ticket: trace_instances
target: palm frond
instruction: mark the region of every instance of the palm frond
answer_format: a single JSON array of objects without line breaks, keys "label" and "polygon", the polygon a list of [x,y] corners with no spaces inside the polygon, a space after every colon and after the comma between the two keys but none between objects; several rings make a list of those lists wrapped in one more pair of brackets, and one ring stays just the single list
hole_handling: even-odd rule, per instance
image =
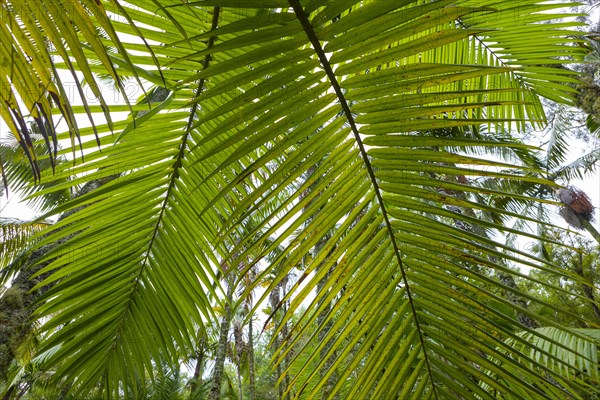
[{"label": "palm frond", "polygon": [[[86,159],[73,166],[57,165],[55,174],[43,177],[56,184],[35,194],[41,195],[112,176],[111,181],[54,209],[54,214],[82,207],[56,224],[41,245],[74,235],[39,261],[54,260],[40,274],[54,272],[40,285],[51,285],[36,312],[49,336],[40,350],[58,349],[45,362],[56,369],[56,379],[68,377],[82,393],[101,380],[113,396],[152,370],[153,362],[177,363],[178,354],[193,349],[196,327],[213,318],[211,300],[223,295],[216,286],[218,269],[243,264],[247,271],[281,246],[285,249],[256,278],[274,275],[264,297],[299,263],[306,262],[302,275],[284,301],[291,300],[285,322],[315,290],[315,298],[299,318],[275,358],[279,363],[304,332],[316,332],[288,370],[295,375],[287,391],[297,397],[314,397],[334,373],[339,375],[328,396],[347,390],[345,379],[353,373],[356,397],[443,398],[477,397],[558,398],[577,389],[577,382],[561,391],[543,383],[559,377],[532,358],[517,362],[507,339],[523,342],[520,322],[498,310],[497,304],[527,312],[496,292],[517,290],[493,279],[495,272],[518,276],[502,260],[510,261],[493,240],[456,226],[458,221],[500,231],[507,208],[494,205],[494,200],[535,200],[507,185],[487,192],[486,211],[500,215],[490,222],[447,208],[453,205],[480,211],[482,204],[467,201],[459,194],[481,191],[456,180],[460,177],[493,177],[502,182],[553,184],[532,174],[536,166],[489,160],[471,155],[499,148],[526,155],[532,148],[516,141],[441,134],[421,135],[419,131],[477,129],[482,123],[495,132],[522,130],[546,121],[539,95],[572,103],[574,75],[551,66],[583,58],[585,50],[570,45],[572,22],[559,22],[559,5],[538,1],[403,1],[202,0],[184,3],[177,0],[85,1],[68,2],[43,0],[44,15],[12,14],[10,34],[31,33],[12,48],[22,56],[16,68],[47,85],[35,97],[51,96],[60,109],[41,103],[46,115],[62,114],[70,130],[56,137],[62,141],[79,135]],[[79,74],[94,88],[94,73],[109,73],[118,84],[125,75],[145,80],[169,92],[164,100],[126,105],[70,105],[57,78],[54,69],[69,70],[81,88]],[[28,133],[17,125],[26,116],[14,102],[0,108],[12,131],[25,143]],[[34,43],[44,64],[25,60],[22,49]],[[478,369],[479,365],[498,375],[504,367],[507,362],[515,372],[499,381]],[[535,269],[541,261],[521,252],[518,261]],[[94,121],[90,127],[77,127],[74,116],[82,114]],[[28,111],[36,102],[17,91]],[[237,228],[255,216],[249,233]],[[46,32],[55,52],[39,37]],[[106,34],[96,38],[93,27],[98,25]],[[10,1],[1,4],[3,10],[15,4],[30,3]],[[321,373],[325,360],[331,360],[329,371]],[[129,116],[117,116],[109,112],[130,111]]]},{"label": "palm frond", "polygon": [[[553,327],[537,328],[534,332],[523,332],[519,334],[526,342],[518,342],[510,340],[510,344],[522,352],[526,360],[534,360],[546,369],[557,373],[565,381],[585,380],[584,385],[598,385],[600,378],[598,372],[599,367],[598,360],[598,342],[600,334],[598,329],[586,329],[580,328],[567,331]],[[532,369],[540,367],[531,363]]]},{"label": "palm frond", "polygon": [[567,181],[574,179],[582,179],[594,172],[600,159],[600,148],[594,148],[578,158],[566,165],[563,165],[554,172],[556,179],[563,179]]},{"label": "palm frond", "polygon": [[27,261],[27,257],[33,246],[36,240],[36,234],[48,227],[50,223],[42,221],[23,221],[14,219],[0,218],[0,287],[6,285],[20,270]]}]

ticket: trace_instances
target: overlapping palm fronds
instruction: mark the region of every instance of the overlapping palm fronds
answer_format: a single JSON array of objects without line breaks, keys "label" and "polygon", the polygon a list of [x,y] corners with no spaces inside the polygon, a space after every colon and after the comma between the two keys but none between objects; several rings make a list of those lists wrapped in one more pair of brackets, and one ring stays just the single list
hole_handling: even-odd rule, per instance
[{"label": "overlapping palm fronds", "polygon": [[[4,57],[15,61],[1,66],[0,82],[16,88],[3,93],[2,115],[36,164],[22,120],[29,116],[48,121],[62,114],[70,131],[56,135],[58,140],[80,137],[85,158],[72,165],[57,165],[55,174],[43,177],[57,184],[37,194],[49,193],[104,177],[117,178],[52,210],[56,213],[88,205],[57,223],[41,245],[75,235],[39,261],[54,260],[39,273],[54,272],[42,284],[51,286],[36,312],[49,336],[39,351],[56,350],[46,361],[56,369],[56,378],[69,377],[75,392],[84,393],[101,381],[113,397],[134,386],[127,383],[151,373],[154,361],[177,363],[179,354],[191,352],[197,326],[213,318],[211,300],[224,294],[215,282],[219,265],[244,263],[248,271],[280,245],[285,249],[256,279],[274,274],[264,298],[303,260],[307,261],[300,279],[283,300],[291,303],[283,323],[308,300],[274,361],[282,361],[304,332],[316,332],[284,373],[292,374],[288,391],[295,398],[312,398],[327,384],[329,397],[349,390],[359,398],[495,398],[560,398],[577,393],[578,381],[557,388],[549,383],[561,376],[507,342],[512,339],[523,344],[521,324],[496,306],[518,307],[497,292],[518,290],[492,278],[495,272],[516,276],[504,261],[517,261],[535,268],[542,262],[521,251],[508,257],[493,239],[456,226],[456,221],[480,224],[488,232],[505,231],[502,218],[511,214],[493,200],[536,200],[505,186],[484,191],[460,177],[493,177],[503,182],[550,184],[534,166],[485,158],[482,149],[506,149],[523,155],[531,148],[514,140],[488,140],[460,133],[483,124],[497,132],[510,132],[546,122],[540,96],[571,104],[575,96],[572,73],[551,66],[583,58],[585,50],[573,45],[570,29],[578,23],[563,20],[559,4],[531,0],[515,1],[204,0],[36,1],[42,13],[31,12],[31,1],[2,1],[0,8],[9,15],[0,32]],[[101,94],[93,73],[110,74],[122,92],[122,77],[130,76],[161,88],[169,95],[160,101],[112,106]],[[58,70],[69,71],[80,91],[82,77],[89,84],[99,104],[70,105]],[[247,219],[255,217],[252,231],[233,241]],[[486,207],[463,195],[482,194],[491,199]],[[507,364],[514,373],[495,380],[480,367],[500,375]],[[17,87],[26,75],[42,86]],[[88,128],[78,123],[78,114],[92,121]],[[477,218],[482,212],[498,214],[494,220]],[[460,213],[448,206],[466,207],[475,213]],[[28,52],[42,55],[29,60]]]}]

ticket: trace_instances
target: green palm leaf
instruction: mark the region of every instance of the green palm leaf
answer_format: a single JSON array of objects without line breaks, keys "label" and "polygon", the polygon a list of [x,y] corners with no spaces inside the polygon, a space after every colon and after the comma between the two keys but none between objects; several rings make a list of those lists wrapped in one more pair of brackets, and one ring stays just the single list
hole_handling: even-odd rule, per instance
[{"label": "green palm leaf", "polygon": [[519,336],[526,341],[522,342],[509,339],[509,344],[523,353],[523,362],[536,361],[530,364],[531,368],[539,368],[543,370],[556,372],[560,378],[560,382],[580,381],[583,387],[589,386],[592,393],[597,393],[597,389],[593,386],[598,384],[598,351],[597,346],[599,334],[597,329],[574,329],[567,331],[553,327],[537,328],[534,332],[521,332]]},{"label": "green palm leaf", "polygon": [[26,221],[4,218],[0,218],[0,284],[3,286],[16,274],[25,263],[29,252],[35,240],[35,235],[48,226],[49,222]]},{"label": "green palm leaf", "polygon": [[[572,103],[574,76],[551,65],[583,58],[583,49],[573,46],[567,29],[576,23],[552,21],[563,14],[541,1],[386,1],[180,0],[82,1],[58,13],[59,0],[43,0],[49,12],[26,24],[25,9],[17,9],[9,33],[1,33],[2,44],[10,32],[29,32],[12,48],[22,56],[13,68],[47,85],[36,97],[57,97],[58,109],[43,101],[41,107],[50,121],[52,113],[64,115],[70,130],[57,139],[80,136],[86,159],[41,177],[57,184],[39,195],[97,179],[105,184],[56,208],[54,213],[83,208],[57,223],[41,245],[74,235],[42,259],[54,261],[39,273],[54,272],[42,285],[52,284],[36,312],[49,335],[40,351],[56,350],[47,359],[59,378],[68,376],[83,393],[101,380],[115,397],[162,360],[176,364],[180,352],[193,349],[194,331],[212,316],[211,298],[224,295],[215,285],[219,267],[243,263],[249,270],[281,245],[286,249],[260,276],[276,273],[264,297],[310,252],[314,252],[293,291],[286,320],[319,288],[275,358],[279,363],[304,332],[318,332],[289,368],[294,374],[288,391],[295,397],[313,398],[338,373],[337,383],[328,386],[328,397],[345,390],[359,398],[493,398],[496,392],[507,398],[561,398],[573,388],[544,385],[556,372],[531,370],[535,357],[523,362],[509,356],[513,350],[505,339],[520,340],[521,323],[496,309],[494,303],[519,308],[497,292],[516,290],[493,279],[494,273],[515,274],[502,260],[538,267],[540,261],[520,251],[508,258],[490,239],[461,228],[458,223],[483,225],[490,232],[506,231],[500,222],[484,222],[477,217],[484,207],[461,196],[475,191],[459,177],[494,177],[501,181],[551,184],[535,176],[540,170],[518,163],[503,163],[472,156],[488,148],[504,148],[524,155],[532,149],[512,140],[485,140],[460,134],[483,123],[499,133],[545,122],[539,95]],[[110,74],[120,88],[123,77],[133,76],[167,90],[168,96],[152,103],[152,91],[135,105],[68,104],[54,69],[65,69],[85,78],[98,98],[101,94],[93,73]],[[28,133],[16,124],[28,114],[7,101],[0,109],[12,131],[26,144]],[[26,46],[35,46],[45,63],[38,65],[22,55]],[[527,198],[524,194],[489,190],[490,199]],[[500,374],[504,369],[496,360],[509,364],[514,372],[497,381],[481,369]],[[17,90],[26,110],[34,110],[35,99]],[[89,128],[78,127],[74,116],[82,114],[94,121]],[[238,228],[252,217],[254,227],[239,240]],[[40,34],[45,31],[55,49],[55,59]],[[474,211],[474,216],[454,210],[452,204]],[[485,210],[507,215],[491,202]],[[119,118],[110,111],[130,111],[130,116]],[[345,382],[351,372],[356,377],[351,388]],[[3,69],[1,84],[13,76]],[[3,10],[22,2],[3,2]],[[94,25],[105,33],[96,38]],[[324,373],[325,360],[333,360]]]}]

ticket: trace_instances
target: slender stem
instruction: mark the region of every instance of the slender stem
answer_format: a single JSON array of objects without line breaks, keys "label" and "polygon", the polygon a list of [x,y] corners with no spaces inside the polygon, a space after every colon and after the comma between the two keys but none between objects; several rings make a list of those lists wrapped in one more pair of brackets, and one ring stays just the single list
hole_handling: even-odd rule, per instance
[{"label": "slender stem", "polygon": [[600,234],[590,222],[582,219],[581,222],[584,228],[600,245]]}]

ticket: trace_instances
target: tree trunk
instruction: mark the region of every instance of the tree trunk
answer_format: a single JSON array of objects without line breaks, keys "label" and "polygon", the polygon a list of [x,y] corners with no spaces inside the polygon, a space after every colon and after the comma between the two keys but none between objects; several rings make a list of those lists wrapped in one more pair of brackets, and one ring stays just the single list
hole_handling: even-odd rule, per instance
[{"label": "tree trunk", "polygon": [[220,333],[212,379],[210,391],[208,398],[210,400],[220,400],[221,396],[221,387],[224,370],[225,359],[227,354],[228,336],[232,317],[231,306],[231,302],[234,290],[234,284],[229,282],[228,286],[226,303],[220,328]]},{"label": "tree trunk", "polygon": [[255,400],[255,367],[254,352],[253,329],[253,324],[252,317],[251,315],[248,325],[248,348],[249,370],[249,400]]},{"label": "tree trunk", "polygon": [[193,376],[191,380],[190,389],[191,394],[194,395],[202,385],[203,367],[205,354],[206,342],[206,337],[203,333],[202,336],[198,344],[198,348],[196,356],[196,363]]},{"label": "tree trunk", "polygon": [[[288,276],[286,275],[282,280],[280,285],[282,293],[281,297],[282,299],[286,297],[287,293]],[[286,321],[281,328],[280,334],[281,342],[288,339],[288,325]],[[292,350],[287,352],[284,358],[284,365],[283,363],[285,369],[289,368],[292,360]],[[287,390],[290,386],[290,380],[289,375],[286,374],[282,380],[282,384]],[[282,305],[282,314],[284,317],[287,313],[287,303],[285,300]],[[291,400],[291,393],[288,391],[287,395],[285,396],[285,400]]]},{"label": "tree trunk", "polygon": [[[270,300],[272,310],[277,310],[281,299],[280,292],[280,285],[279,283],[270,294]],[[277,385],[278,393],[279,394],[278,398],[281,400],[284,398],[284,393],[286,388],[284,379],[281,384]],[[273,341],[274,350],[276,351],[281,346],[281,342],[280,335],[278,334],[274,336]],[[275,367],[275,375],[276,373],[275,382],[282,376],[282,368],[281,363],[277,363]],[[274,320],[274,331],[278,330],[280,321],[277,315],[277,311],[274,311],[273,322]]]},{"label": "tree trunk", "polygon": [[243,400],[243,386],[242,382],[241,363],[241,358],[238,354],[237,364],[238,362],[237,370],[238,390],[238,398],[239,400]]},{"label": "tree trunk", "polygon": [[242,370],[241,372],[242,364],[242,358],[244,345],[243,340],[243,324],[236,322],[234,325],[235,352],[235,358],[237,374],[238,394],[238,399],[243,400],[243,393]]}]

